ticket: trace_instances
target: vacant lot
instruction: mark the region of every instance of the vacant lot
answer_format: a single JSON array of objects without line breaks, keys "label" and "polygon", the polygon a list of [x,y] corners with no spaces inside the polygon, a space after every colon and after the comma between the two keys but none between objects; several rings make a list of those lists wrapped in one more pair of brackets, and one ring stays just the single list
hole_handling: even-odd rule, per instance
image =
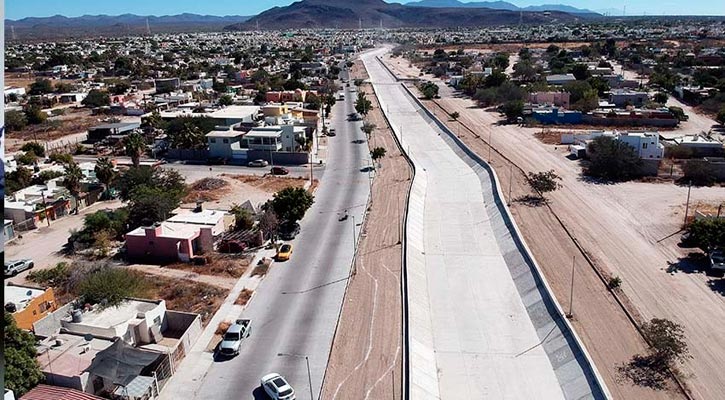
[{"label": "vacant lot", "polygon": [[[274,192],[267,190],[270,185],[265,186],[269,181],[268,177],[247,175],[232,175],[223,174],[210,178],[204,178],[191,183],[189,193],[183,200],[183,207],[191,207],[198,201],[206,202],[204,207],[211,209],[229,210],[233,204],[242,204],[248,200],[255,206],[262,204],[271,199]],[[288,186],[302,182],[300,185],[304,184],[305,180],[289,179],[283,179],[291,184]]]},{"label": "vacant lot", "polygon": [[270,175],[259,176],[251,175],[228,175],[228,176],[256,189],[270,193],[274,193],[288,187],[296,187],[303,188],[309,182],[309,178],[295,177],[282,177]]}]

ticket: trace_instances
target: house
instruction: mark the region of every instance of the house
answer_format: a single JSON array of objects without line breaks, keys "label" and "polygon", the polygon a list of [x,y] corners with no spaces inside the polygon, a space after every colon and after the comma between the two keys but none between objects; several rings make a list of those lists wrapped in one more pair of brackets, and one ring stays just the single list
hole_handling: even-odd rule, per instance
[{"label": "house", "polygon": [[95,143],[103,140],[112,135],[116,136],[119,135],[128,135],[135,129],[140,128],[140,122],[120,122],[118,123],[111,123],[99,125],[88,129],[88,142]]},{"label": "house", "polygon": [[528,102],[532,104],[551,105],[566,108],[568,109],[570,104],[570,92],[534,92],[529,94]]},{"label": "house", "polygon": [[15,233],[12,220],[4,219],[4,220],[3,243],[7,243],[15,239]]},{"label": "house", "polygon": [[698,135],[686,135],[673,140],[675,144],[684,148],[690,149],[693,157],[722,157],[725,153],[724,144],[712,138]]},{"label": "house", "polygon": [[35,185],[19,190],[12,195],[5,198],[4,211],[4,216],[10,220],[12,220],[16,230],[26,230],[35,229],[41,222],[45,223],[48,217],[51,221],[66,215],[70,212],[75,201],[72,198],[68,190],[60,185],[62,178],[55,178],[47,182],[46,185]]},{"label": "house", "polygon": [[216,237],[222,234],[234,225],[234,216],[225,211],[201,209],[201,203],[199,203],[195,210],[179,209],[175,210],[175,215],[166,221],[170,224],[175,224],[199,226],[211,228],[212,235]]},{"label": "house", "polygon": [[66,93],[60,94],[58,98],[60,103],[65,104],[71,104],[69,103],[79,104],[87,97],[87,93],[78,92],[76,93]]},{"label": "house", "polygon": [[181,83],[179,78],[167,78],[163,79],[155,79],[154,84],[156,89],[156,93],[166,93],[171,92],[178,89]]},{"label": "house", "polygon": [[165,120],[172,120],[176,118],[187,116],[196,117],[208,117],[213,119],[215,124],[219,126],[230,126],[242,123],[253,123],[257,118],[260,108],[259,106],[241,105],[232,105],[211,111],[200,112],[194,113],[192,109],[187,108],[164,111],[160,113],[161,118]]},{"label": "house", "polygon": [[32,389],[21,397],[20,400],[104,400],[104,398],[93,395],[74,389],[56,386],[52,386],[44,384],[40,384]]},{"label": "house", "polygon": [[311,93],[317,95],[317,91],[307,91],[300,89],[295,90],[279,91],[270,91],[265,94],[265,100],[268,102],[278,103],[289,102],[304,102],[307,96]]},{"label": "house", "polygon": [[609,98],[609,103],[613,104],[617,107],[624,107],[627,105],[631,105],[636,107],[640,107],[644,106],[649,99],[648,93],[644,92],[633,91],[628,89],[615,89],[610,91]]},{"label": "house", "polygon": [[661,160],[664,155],[664,146],[659,139],[659,133],[655,131],[593,131],[583,134],[562,134],[560,143],[565,144],[586,145],[597,137],[606,136],[625,143],[634,148],[638,156],[643,160]]},{"label": "house", "polygon": [[4,303],[5,301],[5,310],[11,313],[18,327],[27,330],[32,330],[33,324],[58,308],[58,305],[52,288],[42,288],[27,286],[15,285],[9,283],[5,285]]},{"label": "house", "polygon": [[208,155],[211,158],[220,158],[229,160],[236,158],[246,158],[246,150],[243,156],[239,155],[246,146],[246,142],[242,140],[247,131],[239,130],[226,126],[224,127],[217,127],[206,135],[209,152]]},{"label": "house", "polygon": [[554,74],[546,76],[547,84],[554,85],[563,85],[570,82],[577,81],[573,74],[568,73],[566,74]]},{"label": "house", "polygon": [[212,227],[178,224],[170,224],[165,221],[148,227],[140,227],[129,232],[125,235],[128,258],[133,259],[151,259],[161,262],[172,262],[177,261],[188,262],[204,250],[212,250],[211,248],[203,249],[202,243],[213,243]]}]

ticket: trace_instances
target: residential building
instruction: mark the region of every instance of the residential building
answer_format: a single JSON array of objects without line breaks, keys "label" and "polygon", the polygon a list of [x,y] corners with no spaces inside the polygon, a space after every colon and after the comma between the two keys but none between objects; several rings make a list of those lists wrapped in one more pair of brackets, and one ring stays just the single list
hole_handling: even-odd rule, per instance
[{"label": "residential building", "polygon": [[673,140],[675,144],[684,148],[690,149],[693,157],[721,157],[725,154],[724,144],[712,138],[698,135],[686,135]]},{"label": "residential building", "polygon": [[573,74],[568,73],[566,74],[554,74],[546,76],[547,84],[554,85],[563,85],[570,82],[577,81]]},{"label": "residential building", "polygon": [[3,241],[3,243],[7,243],[15,239],[15,233],[12,220],[4,219]]},{"label": "residential building", "polygon": [[58,308],[58,305],[52,288],[42,288],[10,284],[6,284],[4,288],[5,289],[4,298],[5,310],[11,313],[18,327],[27,330],[32,330],[33,324]]},{"label": "residential building", "polygon": [[89,394],[75,389],[56,386],[52,386],[44,384],[40,384],[32,389],[21,397],[20,400],[104,400],[104,398]]},{"label": "residential building", "polygon": [[202,251],[202,243],[213,242],[212,228],[181,224],[170,224],[166,222],[161,222],[149,227],[140,227],[129,232],[125,235],[128,258],[134,260],[150,259],[159,262],[172,262],[176,261],[189,262]]},{"label": "residential building", "polygon": [[198,117],[208,117],[213,119],[216,125],[221,126],[230,126],[242,123],[252,123],[257,120],[260,108],[259,106],[243,105],[232,105],[210,111],[194,113],[192,109],[179,109],[167,111],[162,111],[160,115],[162,119],[169,120],[185,116]]},{"label": "residential building", "polygon": [[156,93],[166,93],[171,92],[178,89],[181,83],[179,78],[167,78],[163,79],[155,79],[154,84],[156,88]]},{"label": "residential building", "polygon": [[578,111],[565,110],[558,107],[539,107],[531,110],[531,117],[542,124],[577,124],[582,122],[582,113]]},{"label": "residential building", "polygon": [[64,93],[59,95],[58,98],[59,102],[63,104],[68,104],[72,103],[75,104],[79,104],[87,97],[87,93],[83,92],[78,92],[76,93]]},{"label": "residential building", "polygon": [[72,197],[66,188],[61,186],[62,178],[50,179],[45,185],[34,185],[20,190],[5,198],[4,211],[5,218],[12,220],[16,230],[26,230],[35,229],[41,222],[46,223],[46,218],[50,218],[51,221],[68,214],[72,208]]},{"label": "residential building", "polygon": [[270,91],[266,93],[265,98],[267,102],[279,103],[288,102],[305,102],[306,97],[311,93],[317,95],[317,91],[307,91],[300,89],[295,90],[279,91]]},{"label": "residential building", "polygon": [[617,107],[624,107],[628,105],[637,107],[641,107],[645,105],[649,99],[648,93],[644,92],[633,91],[628,89],[614,89],[610,91],[609,98],[609,103],[613,104]]},{"label": "residential building", "polygon": [[532,104],[547,105],[552,105],[568,109],[570,104],[570,92],[534,92],[529,94],[528,102]]},{"label": "residential building", "polygon": [[604,136],[609,137],[627,144],[633,148],[641,159],[646,160],[659,160],[663,158],[664,154],[664,146],[659,139],[659,133],[655,131],[593,131],[583,134],[562,134],[560,143],[565,144],[584,145],[585,147],[593,140],[598,137]]},{"label": "residential building", "polygon": [[140,122],[120,122],[118,123],[111,123],[99,125],[88,129],[88,142],[94,143],[105,139],[111,136],[125,136],[131,133],[135,129],[140,128]]},{"label": "residential building", "polygon": [[206,135],[209,152],[208,154],[210,158],[220,158],[229,160],[236,158],[246,158],[246,149],[247,143],[242,139],[247,131],[239,130],[226,126],[224,127],[217,127]]}]

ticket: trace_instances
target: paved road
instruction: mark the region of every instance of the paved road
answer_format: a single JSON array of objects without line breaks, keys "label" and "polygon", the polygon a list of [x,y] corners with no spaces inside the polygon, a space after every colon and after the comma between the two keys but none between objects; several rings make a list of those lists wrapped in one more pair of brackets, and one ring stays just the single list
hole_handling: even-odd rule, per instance
[{"label": "paved road", "polygon": [[439,129],[374,57],[386,51],[378,50],[362,57],[383,108],[416,166],[416,172],[409,202],[406,247],[408,285],[411,398],[472,399],[493,398],[550,399],[602,397],[597,387],[590,387],[588,370],[583,371],[562,321],[553,319],[553,305],[547,299],[514,241],[500,209],[494,201],[489,175],[452,143],[445,132]]},{"label": "paved road", "polygon": [[[278,356],[278,352],[309,356],[312,378],[312,386],[316,397],[320,390],[342,301],[353,254],[353,219],[360,225],[369,192],[369,173],[360,171],[368,164],[369,155],[365,141],[353,142],[366,138],[360,129],[360,122],[345,122],[346,115],[354,110],[352,96],[346,96],[346,101],[335,103],[331,125],[337,130],[337,136],[329,139],[329,154],[324,178],[316,193],[315,203],[303,220],[301,233],[294,241],[294,252],[291,261],[273,264],[243,316],[253,320],[253,335],[243,344],[241,354],[233,359],[217,362],[210,368],[194,398],[201,399],[231,399],[266,398],[259,386],[259,378],[270,372],[277,372],[287,377],[301,400],[310,397],[305,358]],[[349,209],[350,217],[347,221],[338,222],[338,212]]]}]

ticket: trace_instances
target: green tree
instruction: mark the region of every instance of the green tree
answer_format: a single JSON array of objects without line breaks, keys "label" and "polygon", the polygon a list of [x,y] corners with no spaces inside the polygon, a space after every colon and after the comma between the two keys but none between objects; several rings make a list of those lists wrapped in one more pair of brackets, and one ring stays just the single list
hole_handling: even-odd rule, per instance
[{"label": "green tree", "polygon": [[686,121],[688,118],[684,111],[681,107],[673,106],[669,106],[671,107],[668,107],[669,112],[675,116],[679,121]]},{"label": "green tree", "polygon": [[371,159],[375,161],[385,156],[386,152],[386,149],[382,147],[375,147],[371,152]]},{"label": "green tree", "polygon": [[64,175],[63,182],[63,186],[68,189],[71,194],[74,198],[76,203],[75,209],[75,213],[77,213],[79,208],[80,196],[81,191],[82,187],[82,180],[84,179],[84,175],[80,167],[74,162],[65,165]]},{"label": "green tree", "polygon": [[707,252],[714,248],[721,247],[725,247],[725,219],[701,219],[692,221],[687,227],[687,231],[689,234],[689,241],[694,245]]},{"label": "green tree", "polygon": [[232,206],[230,210],[231,214],[235,216],[235,230],[246,230],[251,229],[254,225],[254,220],[249,210],[235,203]]},{"label": "green tree", "polygon": [[68,164],[72,162],[73,162],[73,157],[71,154],[67,153],[61,153],[55,152],[57,153],[50,153],[49,158],[52,162],[56,162],[64,164]]},{"label": "green tree", "polygon": [[34,177],[33,176],[31,184],[44,185],[50,180],[63,176],[63,172],[52,170],[43,170]]},{"label": "green tree", "polygon": [[228,88],[226,84],[223,80],[220,80],[214,79],[212,83],[212,88],[215,92],[220,93],[226,93]]},{"label": "green tree", "polygon": [[533,190],[543,199],[544,199],[546,193],[554,191],[560,188],[562,186],[557,182],[561,180],[561,177],[556,174],[554,170],[545,171],[536,173],[528,172],[528,183]]},{"label": "green tree", "polygon": [[460,116],[460,113],[458,112],[454,112],[450,114],[451,118],[455,121],[456,119],[457,121]]},{"label": "green tree", "polygon": [[427,82],[420,86],[420,88],[421,92],[425,98],[429,100],[438,96],[439,89],[438,85],[435,84],[431,82]]},{"label": "green tree", "polygon": [[667,93],[662,92],[658,92],[653,96],[653,100],[657,103],[661,104],[665,104],[667,102],[668,98],[668,97]]},{"label": "green tree", "polygon": [[513,121],[520,117],[523,117],[524,105],[523,101],[519,100],[513,100],[505,103],[501,106],[501,111],[505,114],[508,121]]},{"label": "green tree", "polygon": [[357,98],[355,104],[355,108],[357,112],[361,114],[366,116],[372,108],[372,102],[366,98],[364,93],[358,92]]},{"label": "green tree", "polygon": [[182,199],[173,193],[170,193],[159,187],[142,186],[133,189],[128,207],[129,211],[129,225],[131,229],[141,226],[150,226],[157,222],[165,220],[170,216],[171,212],[179,206]]},{"label": "green tree", "polygon": [[53,92],[53,87],[52,82],[48,79],[38,79],[31,84],[28,93],[31,95],[41,95],[51,93]]},{"label": "green tree", "polygon": [[94,169],[97,179],[104,185],[104,189],[107,191],[111,183],[116,176],[115,168],[111,160],[107,157],[100,157],[96,162]]},{"label": "green tree", "polygon": [[361,128],[361,130],[365,133],[368,138],[377,126],[374,123],[364,122]]},{"label": "green tree", "polygon": [[54,92],[59,93],[69,93],[74,91],[75,89],[74,85],[64,82],[58,82],[55,86]]},{"label": "green tree", "polygon": [[87,275],[79,284],[77,290],[84,303],[94,304],[101,308],[114,307],[121,304],[129,297],[141,297],[145,292],[148,284],[144,275],[134,270],[118,267],[105,266]]},{"label": "green tree", "polygon": [[591,75],[589,71],[588,66],[585,64],[578,63],[571,66],[571,72],[577,80],[584,80],[588,79]]},{"label": "green tree", "polygon": [[27,187],[31,185],[33,173],[29,168],[24,167],[20,166],[14,172],[5,172],[5,190],[7,194],[11,194],[17,191]]},{"label": "green tree", "polygon": [[142,154],[144,154],[146,148],[146,144],[143,136],[139,133],[135,131],[125,137],[123,142],[125,150],[127,156],[131,157],[132,162],[134,167],[138,167],[140,164],[140,158]]},{"label": "green tree", "polygon": [[716,172],[713,166],[708,161],[697,159],[692,159],[686,161],[683,167],[683,176],[682,181],[689,182],[697,186],[712,186],[716,181]]},{"label": "green tree", "polygon": [[45,147],[41,144],[38,142],[26,142],[21,148],[22,151],[26,151],[27,152],[31,151],[36,155],[39,157],[45,157]]},{"label": "green tree", "polygon": [[306,101],[308,109],[319,110],[321,107],[322,102],[321,98],[317,95],[313,93],[308,93],[305,98],[305,103]]},{"label": "green tree", "polygon": [[94,107],[108,106],[110,103],[110,97],[107,92],[95,89],[92,89],[82,101],[81,104],[87,107],[96,108]]},{"label": "green tree", "polygon": [[303,188],[288,187],[274,194],[274,198],[270,201],[270,205],[280,220],[290,223],[294,223],[303,218],[305,213],[312,205],[314,201],[313,195]]},{"label": "green tree", "polygon": [[16,110],[5,111],[5,127],[8,132],[14,132],[19,131],[26,127],[28,123],[27,117],[23,112]]},{"label": "green tree", "polygon": [[18,328],[14,319],[9,312],[4,311],[4,357],[5,361],[4,370],[4,376],[5,388],[13,391],[18,398],[40,383],[44,380],[44,376],[37,361],[36,341],[32,334]]},{"label": "green tree", "polygon": [[226,95],[222,95],[218,100],[218,104],[222,106],[228,106],[233,104],[233,99],[231,95],[225,94]]},{"label": "green tree", "polygon": [[36,154],[32,151],[28,151],[23,153],[23,154],[16,158],[18,163],[22,165],[33,165],[37,163],[38,158]]},{"label": "green tree", "polygon": [[207,147],[205,134],[213,130],[216,125],[214,119],[206,116],[202,117],[184,116],[173,120],[168,123],[166,130],[172,148],[193,149],[202,149]]},{"label": "green tree", "polygon": [[33,104],[26,107],[25,112],[26,119],[29,124],[42,124],[47,120],[48,116],[46,112],[44,112],[40,106]]},{"label": "green tree", "polygon": [[128,83],[122,81],[117,83],[110,88],[111,93],[115,95],[122,95],[129,91],[131,87]]},{"label": "green tree", "polygon": [[588,152],[590,159],[590,165],[584,170],[587,175],[608,180],[625,180],[640,176],[642,162],[634,148],[625,143],[607,136],[601,136],[594,139],[588,146]]}]

